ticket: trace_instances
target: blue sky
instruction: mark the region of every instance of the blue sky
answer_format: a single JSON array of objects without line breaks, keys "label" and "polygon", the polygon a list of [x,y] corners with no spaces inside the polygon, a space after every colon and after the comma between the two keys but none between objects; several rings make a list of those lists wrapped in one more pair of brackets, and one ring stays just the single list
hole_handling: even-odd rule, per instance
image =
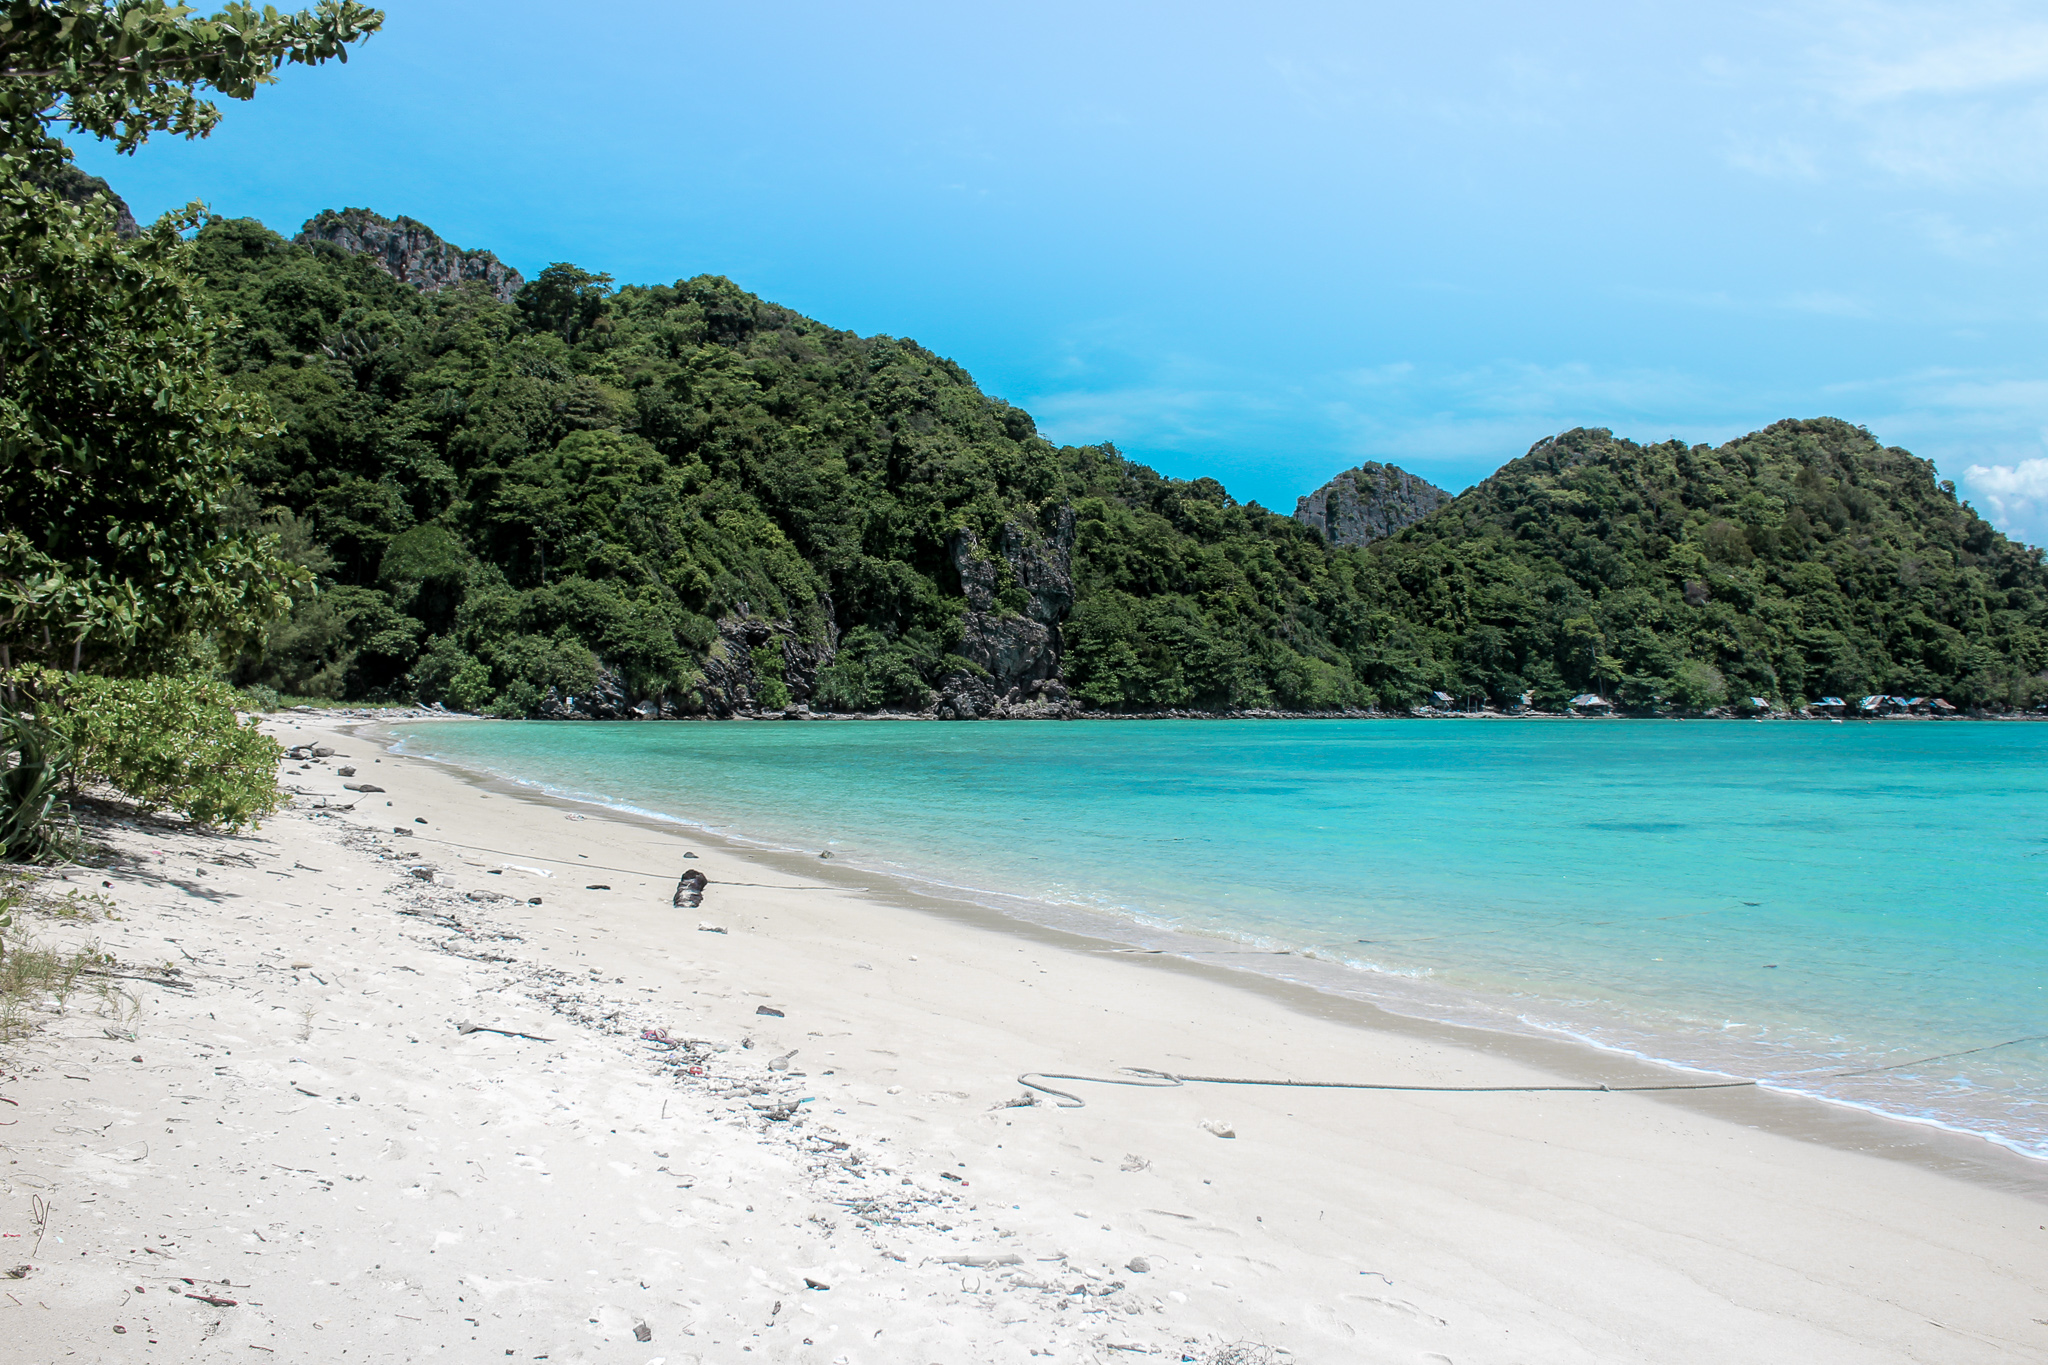
[{"label": "blue sky", "polygon": [[85,147],[79,156],[146,216],[194,198],[287,232],[328,206],[407,214],[529,272],[561,259],[638,283],[714,272],[835,326],[910,337],[953,358],[1064,441],[1109,440],[1170,474],[1219,476],[1240,497],[1279,507],[1363,458],[1391,461],[1457,490],[1564,427],[1601,424],[1638,439],[1722,440],[1787,416],[1838,415],[1936,461],[1988,517],[2033,543],[2048,534],[2048,12],[2003,4],[1203,4],[936,4],[464,3],[391,0],[386,28],[344,66],[288,72],[203,144],[154,143],[130,161]]}]

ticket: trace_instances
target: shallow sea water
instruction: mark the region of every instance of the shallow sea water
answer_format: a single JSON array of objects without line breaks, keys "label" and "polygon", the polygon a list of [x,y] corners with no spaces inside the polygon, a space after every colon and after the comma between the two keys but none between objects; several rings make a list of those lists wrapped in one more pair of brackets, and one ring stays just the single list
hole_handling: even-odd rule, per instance
[{"label": "shallow sea water", "polygon": [[570,796],[652,813],[763,844],[816,851],[1052,923],[1125,926],[1133,943],[1164,927],[1297,955],[1240,959],[1283,975],[1304,953],[1336,965],[1317,980],[1408,1014],[1582,1040],[1980,1134],[2038,1158],[2047,1156],[2048,959],[2048,725],[2008,723],[1217,721],[1071,723],[431,723],[405,727],[400,748]]}]

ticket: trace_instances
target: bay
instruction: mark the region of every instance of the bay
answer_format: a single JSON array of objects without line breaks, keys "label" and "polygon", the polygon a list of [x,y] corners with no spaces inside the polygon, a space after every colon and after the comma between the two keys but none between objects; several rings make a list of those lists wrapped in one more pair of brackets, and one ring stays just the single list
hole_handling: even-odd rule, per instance
[{"label": "bay", "polygon": [[811,850],[1018,914],[1143,941],[1149,931],[1194,933],[1251,967],[1299,977],[1303,962],[1325,964],[1314,981],[1412,1015],[1556,1035],[1978,1134],[2040,1158],[2048,1151],[2048,986],[2048,725],[1997,722],[1279,721],[976,723],[885,721],[674,723],[453,722],[406,726],[403,751],[773,846]]}]

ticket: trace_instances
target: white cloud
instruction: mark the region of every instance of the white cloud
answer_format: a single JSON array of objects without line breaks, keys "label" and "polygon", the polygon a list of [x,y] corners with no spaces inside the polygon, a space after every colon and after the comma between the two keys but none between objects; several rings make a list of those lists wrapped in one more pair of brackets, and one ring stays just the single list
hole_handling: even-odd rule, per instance
[{"label": "white cloud", "polygon": [[[1988,16],[1991,25],[1952,41],[1920,48],[1930,35],[1924,20],[1908,11],[1894,11],[1897,22],[1864,31],[1881,50],[1855,53],[1827,65],[1833,92],[1845,100],[1864,104],[1920,96],[1968,95],[2048,82],[2048,25],[2030,21],[2000,22],[2003,16]],[[1896,56],[1882,55],[1885,47],[1913,49]],[[1953,24],[1956,12],[1944,5],[1942,10]]]},{"label": "white cloud", "polygon": [[1969,492],[1990,510],[1993,524],[2016,530],[2041,526],[2048,509],[2048,458],[2031,458],[2009,465],[1971,465],[1965,472],[1963,482]]}]

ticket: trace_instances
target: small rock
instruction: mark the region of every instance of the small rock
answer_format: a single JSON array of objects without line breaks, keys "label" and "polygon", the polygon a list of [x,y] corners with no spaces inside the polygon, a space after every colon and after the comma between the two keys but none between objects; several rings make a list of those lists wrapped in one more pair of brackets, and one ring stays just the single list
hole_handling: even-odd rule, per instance
[{"label": "small rock", "polygon": [[635,1324],[633,1334],[636,1340],[643,1343],[651,1340],[651,1327],[643,1321]]},{"label": "small rock", "polygon": [[311,750],[311,756],[315,758],[331,757],[335,752],[330,746],[314,746]]},{"label": "small rock", "polygon": [[759,1016],[785,1017],[784,1011],[764,1005],[758,1005],[755,1012]]},{"label": "small rock", "polygon": [[344,777],[351,777],[355,775],[356,771],[355,767],[351,766],[343,766],[336,769],[338,775]]},{"label": "small rock", "polygon": [[818,855],[820,859],[830,860],[833,855],[828,851],[821,851]]},{"label": "small rock", "polygon": [[307,970],[311,968],[313,964],[309,961],[305,960],[294,960],[289,963],[290,970]]},{"label": "small rock", "polygon": [[431,882],[436,881],[437,869],[430,865],[421,864],[413,866],[407,869],[409,875],[420,880]]},{"label": "small rock", "polygon": [[695,869],[690,869],[681,874],[672,898],[672,905],[679,908],[694,908],[700,905],[708,880],[704,873]]},{"label": "small rock", "polygon": [[27,1277],[31,1272],[33,1268],[30,1264],[21,1264],[10,1268],[5,1272],[7,1277],[11,1279],[22,1279]]},{"label": "small rock", "polygon": [[429,823],[422,817],[415,817],[413,823],[423,825]]},{"label": "small rock", "polygon": [[686,851],[681,855],[685,859],[693,860],[697,858],[697,856],[693,851]]},{"label": "small rock", "polygon": [[805,1277],[804,1282],[808,1289],[819,1291],[830,1291],[830,1285]]},{"label": "small rock", "polygon": [[540,906],[543,902],[541,897],[529,897],[526,902],[529,906]]},{"label": "small rock", "polygon": [[704,932],[718,934],[725,934],[729,931],[724,927],[707,922],[701,922],[697,927],[699,932]]},{"label": "small rock", "polygon": [[1132,1258],[1125,1267],[1128,1271],[1135,1274],[1142,1274],[1149,1273],[1151,1268],[1148,1260],[1142,1256]]},{"label": "small rock", "polygon": [[125,1326],[119,1325],[115,1325],[112,1329],[115,1334],[125,1334],[128,1330]]},{"label": "small rock", "polygon": [[414,834],[412,830],[401,826],[392,828],[394,835],[410,837]]},{"label": "small rock", "polygon": [[1209,1119],[1200,1122],[1199,1127],[1219,1138],[1232,1139],[1236,1137],[1234,1130],[1230,1125],[1218,1120]]}]

